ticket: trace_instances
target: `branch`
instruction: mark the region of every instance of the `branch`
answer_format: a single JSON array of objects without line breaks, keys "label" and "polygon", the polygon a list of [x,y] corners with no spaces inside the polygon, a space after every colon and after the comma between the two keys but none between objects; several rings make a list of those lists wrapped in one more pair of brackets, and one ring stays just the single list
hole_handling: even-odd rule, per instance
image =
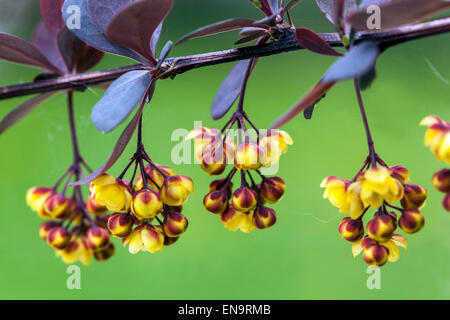
[{"label": "branch", "polygon": [[[163,73],[162,78],[173,78],[177,75],[193,69],[208,66],[240,60],[267,56],[304,49],[296,40],[292,30],[286,28],[282,37],[277,41],[257,46],[253,46],[182,57],[168,58],[161,68]],[[0,88],[0,100],[15,97],[68,89],[82,90],[86,87],[112,81],[129,71],[146,69],[143,65],[133,65],[124,67],[61,77],[54,79],[34,82]],[[361,32],[356,35],[355,42],[370,40],[379,42],[382,50],[400,43],[424,37],[450,32],[450,17],[429,22],[405,26],[387,31],[367,32]],[[326,33],[319,35],[333,47],[343,46],[337,33]]]}]

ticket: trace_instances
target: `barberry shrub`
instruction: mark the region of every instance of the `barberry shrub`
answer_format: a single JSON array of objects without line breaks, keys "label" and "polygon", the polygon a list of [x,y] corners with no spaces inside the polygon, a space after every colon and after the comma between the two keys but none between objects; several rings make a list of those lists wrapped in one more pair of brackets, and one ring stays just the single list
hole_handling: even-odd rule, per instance
[{"label": "barberry shrub", "polygon": [[[33,211],[46,220],[39,229],[39,234],[67,264],[79,261],[87,265],[93,257],[100,261],[109,259],[114,253],[113,237],[119,237],[132,254],[142,251],[154,253],[175,243],[188,228],[188,219],[182,214],[183,206],[195,190],[192,178],[176,174],[170,166],[157,164],[150,157],[142,137],[143,127],[142,116],[145,106],[151,102],[158,81],[198,67],[239,59],[220,87],[212,104],[211,116],[215,121],[225,117],[237,101],[237,107],[221,129],[194,127],[186,138],[194,140],[195,157],[204,171],[212,176],[224,176],[211,182],[203,201],[206,210],[219,216],[226,228],[245,232],[272,227],[277,221],[277,213],[269,207],[282,199],[287,189],[283,178],[266,176],[261,170],[277,163],[293,142],[289,134],[278,129],[303,111],[306,120],[312,118],[314,109],[337,82],[352,79],[367,138],[369,151],[359,171],[350,180],[331,176],[323,179],[324,197],[348,216],[339,223],[339,234],[350,243],[355,256],[362,252],[367,265],[381,266],[399,259],[399,246],[406,247],[406,238],[396,232],[398,228],[410,235],[424,228],[425,219],[421,211],[427,199],[425,187],[411,183],[409,171],[403,166],[386,164],[377,152],[362,98],[362,91],[369,88],[376,77],[376,61],[382,53],[393,45],[409,40],[450,30],[448,22],[422,24],[418,22],[450,7],[450,2],[442,0],[398,0],[316,0],[317,4],[337,33],[320,35],[307,28],[293,26],[289,11],[301,0],[249,0],[264,15],[258,20],[250,18],[232,18],[199,28],[183,36],[175,45],[194,39],[239,29],[239,38],[234,45],[253,43],[251,47],[229,52],[213,53],[180,58],[168,58],[174,43],[168,41],[157,56],[158,43],[164,22],[174,4],[175,0],[41,0],[42,21],[36,28],[31,42],[0,32],[0,58],[39,68],[43,71],[31,86],[20,94],[41,93],[10,112],[0,123],[0,133],[6,130],[58,91],[66,95],[74,159],[58,181],[50,187],[31,187],[25,199]],[[306,49],[320,55],[334,56],[338,58],[316,85],[294,106],[276,120],[268,130],[259,129],[245,110],[244,98],[247,93],[247,85],[260,57],[294,49]],[[92,110],[91,117],[96,128],[103,133],[110,132],[126,120],[134,110],[134,115],[120,136],[106,162],[94,172],[80,153],[74,116],[73,91],[84,89],[83,74],[99,63],[105,53],[120,55],[139,63],[118,75]],[[425,143],[430,146],[437,159],[450,163],[450,142],[449,123],[431,115],[421,123],[428,126]],[[443,206],[450,211],[450,169],[444,169],[433,176],[433,185],[445,195]],[[115,177],[107,173],[121,156],[136,133],[136,150],[120,175]],[[375,4],[381,10],[379,30],[371,31],[367,8]],[[112,80],[100,73],[89,78],[90,84],[99,84]],[[364,227],[363,220],[373,209],[373,215]],[[1,98],[14,96],[6,90]],[[82,185],[90,186],[83,195]],[[232,182],[237,176],[239,184]]]}]

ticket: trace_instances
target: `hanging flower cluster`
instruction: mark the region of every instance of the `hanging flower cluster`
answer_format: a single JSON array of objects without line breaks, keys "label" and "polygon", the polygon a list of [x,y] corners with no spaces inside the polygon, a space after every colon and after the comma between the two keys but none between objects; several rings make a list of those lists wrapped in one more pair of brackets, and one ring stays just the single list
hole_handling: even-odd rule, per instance
[{"label": "hanging flower cluster", "polygon": [[[259,169],[263,167],[267,167],[278,162],[282,153],[287,152],[288,145],[293,143],[291,137],[284,131],[275,130],[262,134],[256,128],[245,113],[236,112],[227,123],[222,131],[215,129],[200,127],[194,128],[186,138],[194,140],[195,157],[200,163],[203,170],[213,176],[220,175],[225,171],[228,164],[232,164],[234,168],[223,179],[215,180],[210,184],[209,192],[204,198],[203,202],[205,207],[209,212],[219,215],[226,228],[233,231],[240,230],[247,233],[257,229],[265,229],[275,224],[277,218],[274,210],[265,205],[270,204],[275,204],[282,198],[285,192],[285,182],[280,177],[265,177]],[[254,128],[257,134],[257,139],[252,141],[245,125],[245,120]],[[232,177],[239,171],[241,180],[239,188],[233,190]],[[238,126],[237,136],[238,144],[230,135],[230,131],[236,122]],[[255,182],[252,172],[257,174],[261,179],[260,183]]]},{"label": "hanging flower cluster", "polygon": [[[442,120],[436,116],[429,116],[424,118],[420,124],[428,127],[425,137],[425,145],[430,147],[432,152],[438,161],[443,161],[450,164],[450,123]],[[434,174],[432,181],[435,188],[446,195],[442,203],[444,208],[450,213],[450,169],[445,168]]]},{"label": "hanging flower cluster", "polygon": [[[421,186],[410,183],[410,175],[407,169],[401,166],[388,167],[376,154],[376,161],[372,163],[369,157],[364,163],[363,167],[351,181],[332,176],[323,180],[321,187],[325,189],[324,198],[328,198],[332,205],[339,208],[340,212],[351,215],[342,220],[339,225],[339,232],[344,239],[353,243],[352,251],[355,257],[362,252],[364,260],[368,265],[383,266],[387,261],[392,262],[399,260],[399,246],[406,247],[406,240],[402,235],[394,233],[398,227],[408,234],[416,233],[424,227],[424,217],[419,210],[424,206],[427,196],[426,190]],[[371,207],[376,209],[374,216],[366,225],[367,236],[365,236],[363,218]],[[401,207],[392,205],[400,200]],[[399,218],[395,210],[399,213]]]}]

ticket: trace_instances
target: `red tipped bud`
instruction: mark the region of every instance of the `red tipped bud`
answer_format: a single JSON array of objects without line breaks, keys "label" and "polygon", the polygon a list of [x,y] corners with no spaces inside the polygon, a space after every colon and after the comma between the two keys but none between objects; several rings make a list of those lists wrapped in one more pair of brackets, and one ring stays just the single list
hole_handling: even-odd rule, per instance
[{"label": "red tipped bud", "polygon": [[444,169],[434,174],[432,181],[435,188],[441,192],[446,193],[450,193],[450,169]]},{"label": "red tipped bud", "polygon": [[110,231],[114,236],[119,237],[124,237],[128,236],[131,232],[133,224],[133,220],[131,216],[125,213],[115,213],[109,217],[107,226]]},{"label": "red tipped bud", "polygon": [[244,170],[254,170],[259,169],[262,165],[261,160],[261,156],[264,155],[264,150],[254,142],[247,142],[238,146],[235,155],[234,159],[235,163],[235,167],[239,170],[243,169]]},{"label": "red tipped bud", "polygon": [[188,222],[187,218],[183,215],[179,213],[174,213],[170,212],[172,213],[166,213],[163,224],[164,226],[164,233],[169,237],[177,237],[184,233],[186,230],[188,226]]},{"label": "red tipped bud", "polygon": [[444,198],[442,203],[445,210],[448,210],[446,211],[450,212],[450,194],[447,194]]},{"label": "red tipped bud", "polygon": [[90,228],[89,228],[86,234],[87,243],[90,248],[94,250],[97,250],[105,248],[109,243],[110,241],[110,235],[107,229],[99,227],[92,227]]},{"label": "red tipped bud", "polygon": [[390,215],[386,214],[380,214],[372,219],[367,225],[367,230],[369,237],[377,241],[381,242],[385,242],[390,240],[395,230],[395,223],[393,219]]},{"label": "red tipped bud", "polygon": [[177,242],[180,237],[170,237],[164,234],[164,231],[163,228],[159,225],[155,226],[153,226],[155,230],[159,232],[164,235],[164,246],[169,246]]},{"label": "red tipped bud", "polygon": [[[215,180],[210,183],[209,188],[209,192],[217,191],[218,190],[223,189],[223,188],[226,184],[228,180],[229,179],[218,179],[220,180]],[[228,198],[231,198],[232,193],[233,183],[230,181],[227,186],[226,191]]]},{"label": "red tipped bud", "polygon": [[400,218],[398,223],[400,228],[407,233],[415,233],[419,231],[423,228],[425,221],[423,214],[418,210],[413,208],[412,209],[408,209],[404,211],[400,217]]},{"label": "red tipped bud", "polygon": [[243,212],[247,212],[252,210],[256,207],[257,203],[257,196],[256,192],[252,189],[247,187],[241,187],[235,191],[233,195],[232,202],[233,208],[239,211]]},{"label": "red tipped bud", "polygon": [[106,207],[100,204],[96,201],[94,196],[92,194],[87,198],[86,203],[86,208],[88,211],[89,212],[96,216],[100,216],[106,213],[108,210]]},{"label": "red tipped bud", "polygon": [[201,167],[204,171],[210,175],[218,175],[222,174],[225,170],[227,165],[227,156],[225,152],[223,147],[219,146],[217,149],[212,146],[206,148],[203,152],[201,156],[202,160],[201,163]]},{"label": "red tipped bud", "polygon": [[404,183],[409,183],[410,181],[410,174],[408,170],[405,167],[401,166],[394,166],[390,167],[392,174],[391,172],[391,176]]},{"label": "red tipped bud", "polygon": [[133,195],[133,200],[131,206],[132,211],[137,218],[141,219],[153,219],[158,213],[162,211],[163,205],[160,194],[154,190],[146,189],[142,189],[138,191]]},{"label": "red tipped bud", "polygon": [[260,206],[255,209],[254,214],[254,222],[255,226],[259,229],[263,229],[268,228],[274,225],[275,224],[277,219],[276,214],[274,210],[270,208],[262,206]]},{"label": "red tipped bud", "polygon": [[67,198],[60,194],[55,194],[51,196],[46,200],[44,205],[45,211],[48,215],[55,219],[61,219],[65,218],[68,213],[70,207],[71,201],[69,198]]},{"label": "red tipped bud", "polygon": [[94,258],[98,261],[103,261],[107,260],[113,256],[115,252],[115,248],[113,243],[110,242],[107,246],[102,249],[94,251]]},{"label": "red tipped bud", "polygon": [[54,190],[52,188],[42,187],[31,187],[27,192],[26,197],[26,201],[33,211],[37,212],[40,217],[45,218],[49,217],[45,210],[45,203],[48,198],[49,197],[54,194]]},{"label": "red tipped bud", "polygon": [[364,229],[363,224],[361,219],[351,219],[350,217],[346,217],[340,222],[339,227],[339,232],[342,238],[348,241],[353,242],[359,240],[363,237],[364,233]]},{"label": "red tipped bud", "polygon": [[55,227],[57,228],[52,228],[48,233],[47,237],[47,241],[50,246],[55,249],[61,250],[68,246],[69,243],[71,238],[71,234],[68,231],[68,230],[62,227]]},{"label": "red tipped bud", "polygon": [[260,194],[263,201],[268,203],[273,204],[277,202],[282,198],[284,194],[286,189],[285,182],[281,178],[277,177],[272,177],[270,178],[265,178],[261,184],[260,189]]},{"label": "red tipped bud", "polygon": [[418,209],[422,208],[425,204],[427,197],[427,191],[421,186],[419,185],[408,184],[404,185],[404,196],[401,200],[401,204],[404,209],[416,208]]},{"label": "red tipped bud", "polygon": [[214,191],[207,194],[204,198],[203,203],[206,209],[210,212],[215,214],[219,214],[225,211],[228,207],[228,195],[227,197],[226,191],[218,190],[219,191]]},{"label": "red tipped bud", "polygon": [[41,226],[39,228],[39,235],[42,239],[47,240],[48,233],[53,229],[56,228],[61,227],[61,224],[55,221],[48,221],[41,224]]},{"label": "red tipped bud", "polygon": [[387,248],[377,243],[364,247],[363,258],[367,265],[372,266],[382,266],[388,261],[389,251]]},{"label": "red tipped bud", "polygon": [[185,176],[171,176],[165,178],[162,188],[160,192],[163,203],[170,206],[178,206],[182,205],[186,202],[190,195],[190,194],[194,192],[194,186],[192,181],[189,177]]}]

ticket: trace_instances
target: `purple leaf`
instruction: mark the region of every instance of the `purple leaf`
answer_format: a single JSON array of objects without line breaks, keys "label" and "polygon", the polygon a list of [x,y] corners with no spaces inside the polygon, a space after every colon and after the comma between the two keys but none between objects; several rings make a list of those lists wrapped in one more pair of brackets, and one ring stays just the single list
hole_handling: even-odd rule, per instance
[{"label": "purple leaf", "polygon": [[[319,8],[329,21],[336,26],[338,18],[346,17],[349,14],[357,9],[356,0],[315,0]],[[341,13],[338,12],[341,11]]]},{"label": "purple leaf", "polygon": [[[139,120],[142,115],[143,108],[145,104],[141,100],[141,104],[135,115],[131,121],[122,133],[117,142],[112,152],[106,162],[98,169],[94,172],[88,176],[80,180],[69,185],[70,186],[76,186],[86,184],[90,182],[96,178],[104,173],[112,167],[120,157],[131,139],[137,127]],[[154,91],[156,82],[153,80],[150,84],[148,91],[147,89],[149,100],[152,98]],[[144,99],[144,97],[141,98]]]},{"label": "purple leaf", "polygon": [[125,7],[134,2],[131,0],[87,0],[87,5],[91,16],[93,21],[103,33],[106,33],[107,28],[113,17]]},{"label": "purple leaf", "polygon": [[128,116],[129,115],[145,93],[151,80],[149,71],[145,70],[137,70],[135,71],[131,71],[124,74],[111,84],[99,102],[92,108],[91,118],[96,128],[103,132],[109,132],[125,121]]},{"label": "purple leaf", "polygon": [[250,64],[253,59],[248,59],[237,62],[221,85],[216,95],[212,106],[211,113],[211,117],[215,120],[222,118],[229,110],[239,96],[245,77],[246,71]]},{"label": "purple leaf", "polygon": [[163,22],[161,22],[161,23],[157,28],[154,33],[151,40],[150,47],[152,53],[156,56],[156,52],[158,43],[160,38],[163,25]]},{"label": "purple leaf", "polygon": [[155,68],[158,69],[160,68],[162,64],[170,53],[170,50],[171,52],[173,46],[173,42],[172,41],[168,41],[165,45],[162,50],[157,64]]},{"label": "purple leaf", "polygon": [[42,18],[45,25],[52,38],[56,39],[59,32],[66,26],[62,17],[62,11],[61,11],[64,1],[65,0],[40,0],[40,9]]},{"label": "purple leaf", "polygon": [[277,119],[272,125],[269,129],[277,129],[284,125],[295,117],[300,113],[306,109],[313,105],[327,92],[335,85],[335,82],[328,83],[321,81],[312,89],[298,102],[290,109]]},{"label": "purple leaf", "polygon": [[49,92],[36,96],[17,107],[5,116],[0,123],[0,134],[1,134],[31,112],[38,106],[51,97],[56,92]]},{"label": "purple leaf", "polygon": [[33,33],[32,42],[36,48],[40,50],[43,55],[50,61],[52,61],[52,64],[59,70],[58,74],[64,74],[68,73],[68,70],[57,44],[56,39],[51,37],[43,21],[38,24]]},{"label": "purple leaf", "polygon": [[255,40],[268,34],[267,33],[266,31],[259,31],[257,32],[252,34],[248,36],[242,38],[238,40],[233,44],[237,45],[244,44]]},{"label": "purple leaf", "polygon": [[285,11],[289,11],[290,10],[302,1],[303,0],[292,0],[286,5],[285,10]]},{"label": "purple leaf", "polygon": [[16,36],[5,33],[0,33],[0,58],[13,62],[23,64],[30,65],[42,68],[56,73],[61,72],[55,66],[51,64],[45,56],[31,43]]},{"label": "purple leaf", "polygon": [[199,28],[184,36],[175,44],[178,45],[188,40],[202,37],[211,35],[242,28],[248,27],[252,27],[255,22],[255,20],[247,18],[232,18]]},{"label": "purple leaf", "polygon": [[279,9],[278,4],[278,0],[269,0],[270,3],[269,3],[272,10],[272,12],[277,13]]},{"label": "purple leaf", "polygon": [[373,68],[380,52],[377,44],[371,41],[367,41],[353,47],[341,58],[330,67],[322,80],[324,82],[335,82],[351,78],[363,76]]},{"label": "purple leaf", "polygon": [[[122,56],[128,57],[140,62],[146,61],[136,53],[129,49],[114,43],[109,40],[93,21],[89,13],[86,0],[65,0],[63,7],[63,17],[69,30],[75,34],[80,39],[93,47],[103,51]],[[79,22],[81,23],[78,27],[77,22],[77,13],[81,14]]]},{"label": "purple leaf", "polygon": [[82,52],[79,53],[78,58],[76,69],[79,72],[84,72],[92,68],[98,64],[102,59],[104,55],[104,53],[90,46],[85,44],[83,48]]},{"label": "purple leaf", "polygon": [[153,67],[156,63],[155,53],[150,48],[152,36],[169,13],[175,0],[144,0],[132,4],[126,7],[113,18],[108,26],[106,34],[114,42],[127,47],[133,50],[149,60]]},{"label": "purple leaf", "polygon": [[360,9],[364,8],[365,9],[371,5],[376,5],[378,6],[385,5],[391,2],[390,0],[362,0],[359,6],[359,10]]},{"label": "purple leaf", "polygon": [[332,47],[317,34],[311,30],[306,28],[296,28],[295,31],[297,41],[304,47],[309,50],[319,54],[327,55],[332,56],[341,56],[343,55],[332,48]]},{"label": "purple leaf", "polygon": [[[381,21],[380,25],[381,29],[388,29],[397,27],[418,21],[450,8],[450,1],[436,0],[401,0],[380,6],[381,11],[380,14]],[[347,21],[352,25],[352,27],[358,30],[369,30],[368,19],[374,12],[367,13],[365,8],[364,10],[360,10],[348,17]]]}]

